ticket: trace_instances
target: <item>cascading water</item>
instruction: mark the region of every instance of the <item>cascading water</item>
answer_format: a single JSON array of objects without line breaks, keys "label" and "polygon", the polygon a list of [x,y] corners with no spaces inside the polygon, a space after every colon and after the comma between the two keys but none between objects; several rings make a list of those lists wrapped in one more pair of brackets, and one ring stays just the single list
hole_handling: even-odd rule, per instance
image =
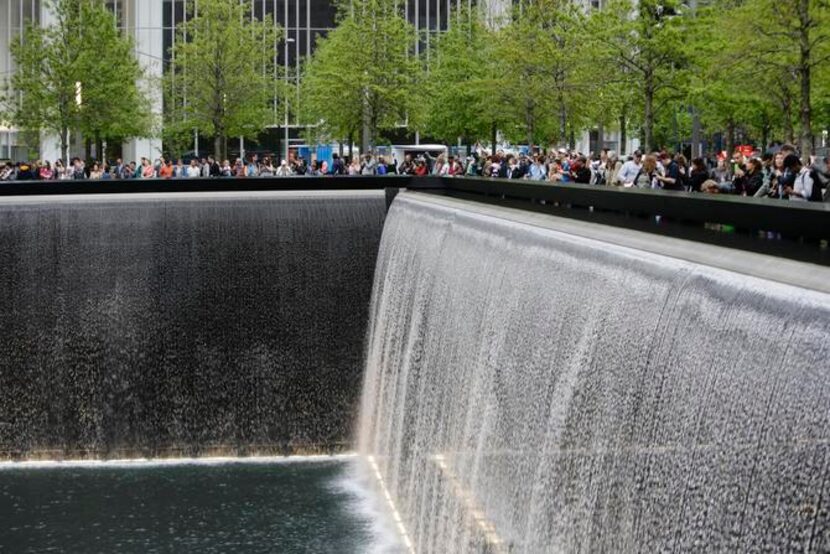
[{"label": "cascading water", "polygon": [[223,193],[86,195],[63,197],[0,198],[0,459],[117,458],[327,452],[349,449],[351,427],[358,405],[367,314],[375,262],[386,209],[384,191],[234,192]]},{"label": "cascading water", "polygon": [[375,277],[359,430],[359,450],[375,468],[415,552],[493,552],[830,551],[830,295],[465,210],[463,203],[402,193],[394,202],[386,222]]}]

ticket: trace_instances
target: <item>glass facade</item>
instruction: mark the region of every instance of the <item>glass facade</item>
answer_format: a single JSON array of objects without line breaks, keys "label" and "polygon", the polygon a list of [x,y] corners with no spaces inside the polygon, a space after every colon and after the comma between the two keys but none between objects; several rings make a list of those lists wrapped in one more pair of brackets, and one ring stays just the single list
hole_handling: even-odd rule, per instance
[{"label": "glass facade", "polygon": [[[313,51],[320,37],[326,35],[335,25],[336,10],[333,0],[237,0],[250,9],[250,18],[271,21],[283,28],[285,34],[274,47],[274,56],[286,79],[298,88],[302,61]],[[120,26],[136,40],[136,54],[156,83],[170,64],[170,50],[177,40],[176,28],[198,8],[198,0],[105,0],[106,4],[117,16]],[[9,46],[28,21],[48,22],[49,15],[43,0],[0,0],[0,78],[4,79],[13,73],[14,68]],[[451,13],[465,6],[472,7],[472,0],[404,0],[403,5],[407,20],[415,26],[419,38],[413,48],[418,53],[425,52],[436,34],[446,29]],[[23,156],[17,139],[20,135],[5,122],[0,121],[0,158],[8,157],[17,158]],[[154,155],[160,147],[158,142],[137,145],[135,155]],[[285,125],[284,115],[275,102],[273,127]],[[297,129],[303,126],[301,121],[289,120],[293,136],[298,136]],[[41,150],[45,150],[55,158],[54,144],[45,146],[42,138]],[[154,100],[155,110],[161,112],[161,94],[158,90],[158,98]],[[504,0],[491,0],[495,4],[502,4]]]},{"label": "glass facade", "polygon": [[[319,37],[329,32],[335,25],[335,8],[331,0],[240,0],[250,9],[249,16],[253,19],[269,21],[283,28],[283,36],[274,46],[275,63],[283,69],[282,74],[298,87],[302,61],[311,53]],[[198,9],[198,0],[163,0],[162,6],[163,46],[163,54],[165,69],[169,66],[171,50],[177,39],[176,28]],[[275,125],[285,122],[275,106]],[[291,126],[298,126],[298,121],[290,121]]]},{"label": "glass facade", "polygon": [[[11,55],[10,46],[27,23],[39,21],[41,0],[0,0],[0,88],[4,85],[6,80],[12,75],[15,69],[14,63]],[[8,122],[0,121],[0,159],[21,159],[26,157],[26,146],[22,144],[22,136],[9,126]]]}]

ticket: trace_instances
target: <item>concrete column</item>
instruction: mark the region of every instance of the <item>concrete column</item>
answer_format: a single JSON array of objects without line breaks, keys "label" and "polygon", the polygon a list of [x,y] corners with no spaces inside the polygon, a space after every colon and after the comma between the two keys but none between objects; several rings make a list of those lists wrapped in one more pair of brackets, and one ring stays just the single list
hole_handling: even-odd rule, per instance
[{"label": "concrete column", "polygon": [[[60,138],[58,134],[50,131],[41,131],[39,139],[40,145],[39,149],[40,159],[49,161],[52,163],[61,158]],[[55,24],[55,19],[48,2],[41,2],[39,18],[41,27],[47,27]]]},{"label": "concrete column", "polygon": [[[163,21],[162,16],[163,0],[126,0],[124,7],[125,11],[125,23],[134,38],[137,58],[145,71],[146,79],[140,85],[150,99],[152,112],[157,123],[161,123],[162,111],[162,97],[161,82],[163,75]],[[124,160],[137,161],[142,157],[155,158],[160,155],[162,146],[160,138],[138,138],[128,141],[124,146]]]}]

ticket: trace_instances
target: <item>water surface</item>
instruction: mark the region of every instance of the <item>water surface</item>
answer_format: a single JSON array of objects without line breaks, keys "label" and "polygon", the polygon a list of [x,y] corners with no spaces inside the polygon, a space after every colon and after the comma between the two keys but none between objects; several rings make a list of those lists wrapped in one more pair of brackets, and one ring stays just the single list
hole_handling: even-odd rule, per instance
[{"label": "water surface", "polygon": [[66,467],[34,466],[5,467],[0,470],[0,552],[221,552],[338,553],[378,551],[377,525],[362,506],[363,501],[349,483],[354,460],[329,458],[318,461],[271,463],[77,465]]}]

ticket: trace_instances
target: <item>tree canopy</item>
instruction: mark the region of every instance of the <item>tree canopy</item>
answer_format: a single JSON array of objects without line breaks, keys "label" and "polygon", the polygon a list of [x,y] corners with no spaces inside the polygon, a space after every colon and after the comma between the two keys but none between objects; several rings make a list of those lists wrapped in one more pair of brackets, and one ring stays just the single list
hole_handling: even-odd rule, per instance
[{"label": "tree canopy", "polygon": [[152,125],[146,97],[138,85],[143,76],[141,68],[134,56],[132,39],[119,32],[116,19],[101,0],[51,0],[49,5],[54,17],[53,24],[44,27],[29,25],[11,44],[11,52],[17,68],[3,94],[3,114],[10,122],[25,130],[53,132],[59,137],[62,158],[67,159],[70,130],[81,131],[98,142],[142,136],[149,133]]},{"label": "tree canopy", "polygon": [[408,121],[415,124],[417,89],[420,76],[420,63],[411,50],[415,40],[414,28],[403,18],[403,4],[386,0],[356,0],[341,7],[339,25],[325,38],[319,41],[315,52],[306,65],[302,86],[302,101],[301,112],[308,121],[319,124],[319,132],[330,133],[340,139],[351,138],[361,130],[363,151],[375,144],[384,131],[391,130]]},{"label": "tree canopy", "polygon": [[499,110],[491,109],[495,98],[500,92],[501,81],[496,60],[496,33],[485,25],[481,12],[464,10],[453,15],[447,32],[437,38],[431,45],[432,50],[429,74],[424,76],[421,92],[422,129],[437,139],[453,144],[460,137],[469,144],[490,138],[493,128],[507,122],[505,114]]},{"label": "tree canopy", "polygon": [[214,139],[214,154],[219,159],[225,158],[228,136],[237,136],[253,139],[269,124],[276,123],[273,107],[275,96],[275,57],[281,30],[272,23],[251,18],[250,6],[235,0],[199,0],[198,4],[188,2],[189,18],[178,28],[176,41],[171,50],[171,66],[165,80],[165,124],[167,136],[179,136],[197,131]]},{"label": "tree canopy", "polygon": [[[819,131],[830,125],[830,4],[825,0],[714,0],[688,4],[677,0],[609,0],[596,9],[576,0],[522,0],[496,15],[480,6],[459,7],[446,13],[446,28],[416,31],[404,12],[405,3],[394,0],[344,0],[338,3],[337,25],[302,63],[299,94],[295,97],[275,59],[282,53],[281,30],[271,21],[258,21],[251,13],[252,0],[187,0],[188,18],[178,27],[163,85],[165,106],[163,135],[168,146],[189,144],[194,131],[214,139],[214,154],[224,158],[228,136],[254,138],[268,125],[281,125],[289,111],[307,127],[310,141],[361,141],[364,150],[407,129],[448,143],[503,139],[515,143],[564,145],[586,130],[618,128],[622,147],[627,132],[639,133],[643,148],[680,148],[692,132],[718,138],[728,149],[742,140],[768,145],[775,140],[797,143],[805,158],[813,151]],[[55,23],[43,28],[28,26],[11,47],[17,67],[2,95],[2,118],[25,131],[45,130],[59,136],[65,158],[70,132],[78,131],[97,144],[145,135],[154,127],[132,41],[120,31],[104,0],[43,0],[51,3]]]}]

